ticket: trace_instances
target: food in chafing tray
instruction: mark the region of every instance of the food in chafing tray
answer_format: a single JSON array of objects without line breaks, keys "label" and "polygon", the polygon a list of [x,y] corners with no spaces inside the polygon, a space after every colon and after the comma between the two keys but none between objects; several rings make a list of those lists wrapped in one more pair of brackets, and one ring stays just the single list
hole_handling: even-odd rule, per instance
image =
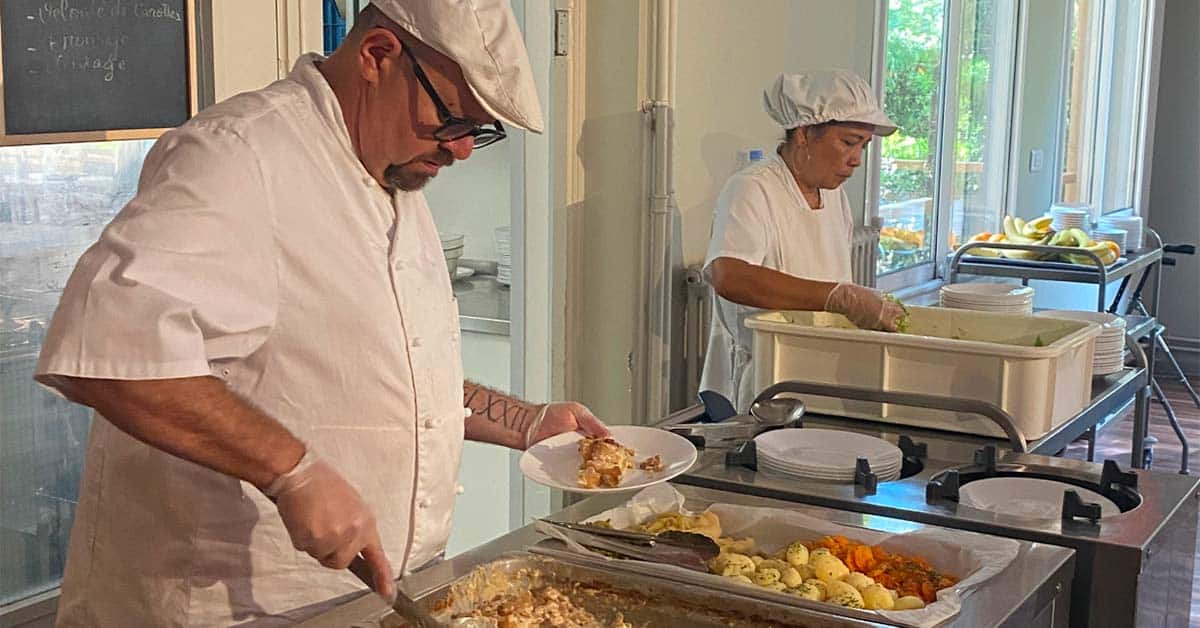
[{"label": "food in chafing tray", "polygon": [[710,571],[738,583],[792,594],[804,599],[869,610],[917,610],[937,600],[937,591],[957,584],[958,578],[937,572],[922,558],[888,552],[882,548],[854,542],[843,536],[828,536],[815,541],[798,540],[773,555],[765,555],[758,551],[753,538],[736,539],[722,536],[719,518],[712,512],[697,514],[664,513],[633,529],[653,533],[675,530],[704,534],[716,540],[722,552],[708,564]]},{"label": "food in chafing tray", "polygon": [[611,488],[618,487],[625,471],[633,468],[634,450],[623,446],[610,437],[599,438],[593,437],[585,437],[579,441],[578,448],[582,460],[579,469],[578,482],[581,487],[591,489],[601,487]]},{"label": "food in chafing tray", "polygon": [[580,607],[567,595],[554,586],[544,586],[514,594],[501,595],[494,598],[467,613],[456,615],[455,619],[470,618],[493,621],[500,628],[539,628],[546,626],[569,628],[632,628],[632,624],[626,622],[619,612],[611,623],[602,623],[592,613]]},{"label": "food in chafing tray", "polygon": [[668,531],[674,531],[694,533],[704,535],[720,543],[721,533],[720,521],[716,514],[710,512],[706,512],[695,515],[688,515],[676,512],[660,514],[648,521],[634,528],[635,531],[653,534],[658,534]]}]

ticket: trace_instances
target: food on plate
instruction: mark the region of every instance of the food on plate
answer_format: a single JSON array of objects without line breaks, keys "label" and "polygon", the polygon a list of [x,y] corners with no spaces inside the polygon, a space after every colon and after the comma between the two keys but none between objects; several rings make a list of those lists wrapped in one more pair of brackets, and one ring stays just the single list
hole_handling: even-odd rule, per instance
[{"label": "food on plate", "polygon": [[[1113,242],[1093,240],[1087,232],[1075,227],[1054,232],[1051,217],[1044,216],[1027,223],[1020,218],[1009,216],[1004,219],[1002,233],[981,232],[969,238],[967,242],[994,242],[1014,244],[1035,245],[1085,249],[1095,254],[1105,266],[1113,264],[1120,258],[1121,252],[1120,246]],[[1084,253],[1046,253],[1024,250],[1008,250],[979,248],[970,250],[971,255],[1027,260],[1059,260],[1081,265],[1094,265],[1095,261]]]},{"label": "food on plate", "polygon": [[[676,531],[700,534],[709,537],[715,541],[721,538],[721,528],[719,519],[715,513],[705,512],[695,515],[688,515],[681,513],[673,512],[659,514],[648,522],[636,527],[636,531],[653,534],[657,534],[667,531]],[[752,543],[749,551],[738,552],[730,545],[726,551],[749,554],[753,549]]]},{"label": "food on plate", "polygon": [[664,469],[662,464],[661,455],[655,455],[639,463],[638,468],[650,472],[660,472]]},{"label": "food on plate", "polygon": [[634,450],[623,446],[610,437],[585,437],[579,441],[578,450],[582,460],[579,469],[578,482],[581,487],[591,489],[602,487],[611,488],[618,487],[625,471],[633,467]]}]

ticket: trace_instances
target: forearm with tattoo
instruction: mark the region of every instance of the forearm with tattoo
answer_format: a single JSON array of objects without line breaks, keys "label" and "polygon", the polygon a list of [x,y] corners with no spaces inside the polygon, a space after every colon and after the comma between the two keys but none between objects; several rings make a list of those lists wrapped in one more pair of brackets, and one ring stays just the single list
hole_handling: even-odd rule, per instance
[{"label": "forearm with tattoo", "polygon": [[464,406],[473,412],[466,420],[466,439],[502,445],[518,449],[524,449],[526,431],[541,410],[541,406],[524,402],[514,397],[468,381],[464,385]]}]

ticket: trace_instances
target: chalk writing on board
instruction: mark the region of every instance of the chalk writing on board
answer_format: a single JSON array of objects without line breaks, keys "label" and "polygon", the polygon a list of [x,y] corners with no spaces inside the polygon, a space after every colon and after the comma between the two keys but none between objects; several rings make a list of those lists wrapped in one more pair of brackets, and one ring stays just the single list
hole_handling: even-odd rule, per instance
[{"label": "chalk writing on board", "polygon": [[189,111],[188,35],[191,28],[188,0],[0,0],[0,28],[3,32],[3,98],[5,131],[8,135],[114,129],[168,128],[186,121]]},{"label": "chalk writing on board", "polygon": [[117,0],[97,5],[94,0],[59,0],[48,1],[38,7],[35,19],[44,24],[53,21],[65,22],[109,18],[128,18],[165,19],[182,22],[183,18],[181,11],[165,2],[148,2],[124,0]]}]

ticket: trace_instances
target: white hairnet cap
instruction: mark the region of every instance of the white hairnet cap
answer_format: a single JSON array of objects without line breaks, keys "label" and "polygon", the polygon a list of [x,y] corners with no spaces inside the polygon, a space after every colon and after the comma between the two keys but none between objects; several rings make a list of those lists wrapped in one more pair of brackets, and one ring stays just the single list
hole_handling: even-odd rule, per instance
[{"label": "white hairnet cap", "polygon": [[543,120],[526,48],[509,0],[372,0],[372,4],[416,38],[447,56],[459,65],[471,90],[484,109],[506,124],[540,133],[543,129]]},{"label": "white hairnet cap", "polygon": [[764,92],[764,108],[770,117],[786,129],[820,124],[833,121],[865,123],[875,125],[875,135],[885,136],[892,134],[897,128],[879,106],[869,85],[854,72],[842,69],[813,70],[792,74],[781,74]]}]

